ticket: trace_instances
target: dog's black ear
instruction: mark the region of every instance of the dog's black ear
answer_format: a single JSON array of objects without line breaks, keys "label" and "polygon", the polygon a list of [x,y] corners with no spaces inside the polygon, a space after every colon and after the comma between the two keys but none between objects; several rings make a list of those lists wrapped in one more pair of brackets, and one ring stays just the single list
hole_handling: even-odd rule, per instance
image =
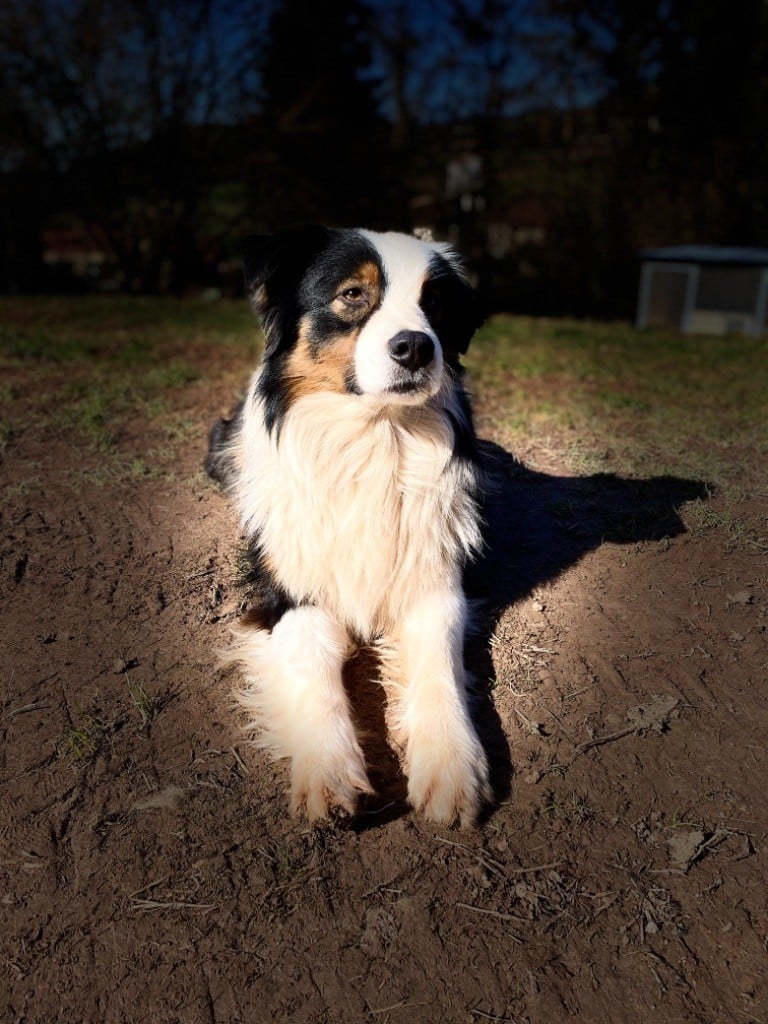
[{"label": "dog's black ear", "polygon": [[252,236],[244,241],[242,251],[245,286],[252,304],[257,313],[264,314],[284,300],[285,294],[290,290],[295,290],[301,277],[310,264],[328,243],[332,230],[316,225],[302,225],[281,230],[276,233]]},{"label": "dog's black ear", "polygon": [[465,281],[461,281],[462,289],[452,313],[453,325],[450,329],[454,339],[454,345],[457,352],[462,355],[467,352],[470,342],[475,333],[485,321],[487,315],[485,305],[478,291]]},{"label": "dog's black ear", "polygon": [[440,339],[442,347],[446,355],[455,359],[466,353],[473,335],[485,320],[485,306],[479,294],[468,282],[459,268],[449,266],[444,260],[437,264],[437,273],[425,283],[422,293],[422,306]]},{"label": "dog's black ear", "polygon": [[246,290],[254,305],[258,304],[256,294],[269,275],[270,257],[274,247],[274,235],[263,234],[249,237],[243,242],[242,251],[242,258],[244,279]]},{"label": "dog's black ear", "polygon": [[271,235],[254,236],[246,240],[243,246],[243,265],[246,288],[253,308],[261,318],[266,340],[265,355],[271,355],[293,343],[301,313],[298,304],[299,285],[308,268],[329,243],[333,230],[316,225],[306,225],[281,230]]}]

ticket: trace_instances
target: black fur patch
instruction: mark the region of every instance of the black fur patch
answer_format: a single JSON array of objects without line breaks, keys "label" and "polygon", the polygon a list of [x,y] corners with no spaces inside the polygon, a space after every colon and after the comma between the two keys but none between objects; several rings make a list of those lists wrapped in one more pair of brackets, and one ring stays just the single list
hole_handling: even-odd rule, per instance
[{"label": "black fur patch", "polygon": [[248,608],[243,623],[271,630],[286,612],[298,605],[277,581],[267,564],[258,538],[251,539],[241,553],[238,569],[238,585],[244,589],[248,604]]},{"label": "black fur patch", "polygon": [[206,473],[226,489],[232,484],[234,475],[231,452],[234,437],[241,427],[244,401],[240,401],[233,411],[232,416],[227,419],[219,419],[213,425],[209,433],[208,449],[204,465]]},{"label": "black fur patch", "polygon": [[446,409],[454,434],[453,457],[469,463],[474,466],[479,466],[479,458],[478,445],[473,423],[472,411],[468,397],[461,383],[456,383],[455,388],[460,411],[458,416]]},{"label": "black fur patch", "polygon": [[466,353],[472,337],[485,319],[480,299],[477,293],[454,269],[446,258],[436,252],[430,261],[430,272],[422,290],[420,305],[433,329],[440,340],[446,363],[456,370],[459,355]]}]

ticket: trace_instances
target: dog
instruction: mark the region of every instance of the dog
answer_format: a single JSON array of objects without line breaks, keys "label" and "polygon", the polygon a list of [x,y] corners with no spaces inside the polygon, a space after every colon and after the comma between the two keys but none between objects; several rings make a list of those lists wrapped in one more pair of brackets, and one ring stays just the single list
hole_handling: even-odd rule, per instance
[{"label": "dog", "polygon": [[245,681],[240,698],[248,716],[248,727],[276,757],[290,759],[292,811],[304,811],[310,820],[356,810],[361,797],[372,792],[342,677],[343,666],[358,644],[374,645],[380,657],[390,739],[402,758],[410,805],[433,822],[469,825],[491,799],[487,758],[472,719],[463,650],[468,613],[462,582],[464,570],[482,548],[482,471],[460,359],[482,319],[479,301],[455,252],[447,245],[399,233],[306,226],[252,239],[243,250],[246,287],[265,334],[265,351],[241,406],[212,427],[206,469],[234,500],[248,547],[249,579],[257,596],[255,610],[244,619],[229,657],[240,666]]}]

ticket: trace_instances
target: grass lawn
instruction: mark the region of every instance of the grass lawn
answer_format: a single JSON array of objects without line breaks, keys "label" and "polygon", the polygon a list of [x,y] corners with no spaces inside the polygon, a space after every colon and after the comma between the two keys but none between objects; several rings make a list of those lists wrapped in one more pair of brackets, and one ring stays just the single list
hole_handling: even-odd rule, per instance
[{"label": "grass lawn", "polygon": [[[537,319],[502,315],[494,317],[476,336],[466,360],[481,435],[490,435],[513,452],[555,453],[562,467],[575,474],[605,471],[633,477],[663,473],[695,475],[735,498],[757,496],[768,488],[768,346],[765,339],[691,337],[656,331],[637,332],[629,324]],[[260,337],[246,302],[88,296],[0,299],[0,446],[7,446],[21,431],[72,437],[83,447],[101,452],[101,474],[167,471],[178,445],[197,433],[196,412],[209,380],[231,379],[233,394],[241,388],[258,355]],[[130,427],[138,417],[155,429],[149,450],[130,452]],[[206,423],[216,412],[215,404],[203,416]]]},{"label": "grass lawn", "polygon": [[605,470],[629,475],[691,472],[718,485],[766,488],[765,457],[768,447],[768,345],[765,339],[694,337],[656,331],[639,332],[626,323],[600,323],[498,316],[482,330],[468,360],[473,390],[481,397],[482,418],[503,434],[512,448],[525,436],[545,444],[550,436],[574,472]]}]

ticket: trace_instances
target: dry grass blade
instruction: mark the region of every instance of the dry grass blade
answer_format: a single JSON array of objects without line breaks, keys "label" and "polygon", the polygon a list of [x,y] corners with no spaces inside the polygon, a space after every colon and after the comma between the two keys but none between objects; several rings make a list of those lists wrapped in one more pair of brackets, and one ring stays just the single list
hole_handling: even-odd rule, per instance
[{"label": "dry grass blade", "polygon": [[17,716],[33,712],[34,711],[48,709],[51,705],[41,702],[36,702],[13,709],[8,713],[8,719],[11,720]]},{"label": "dry grass blade", "polygon": [[511,869],[509,873],[515,875],[522,875],[542,872],[548,870],[558,868],[562,863],[562,861],[557,861],[541,865],[515,869]]},{"label": "dry grass blade", "polygon": [[379,1008],[369,1008],[366,1012],[370,1015],[377,1015],[389,1012],[393,1010],[409,1007],[424,1006],[429,1004],[422,1002],[409,1002],[406,1000],[402,1000],[397,1003]]},{"label": "dry grass blade", "polygon": [[[528,919],[516,915],[479,907],[461,902],[457,902],[454,906],[485,916],[493,917],[500,920],[513,922],[523,924],[529,924]],[[522,939],[511,932],[506,934],[516,942],[522,943]]]},{"label": "dry grass blade", "polygon": [[139,900],[132,900],[132,910],[145,912],[157,910],[171,910],[188,909],[208,911],[218,909],[218,904],[206,904],[183,901],[164,901],[145,899]]},{"label": "dry grass blade", "polygon": [[231,747],[230,750],[241,772],[247,776],[252,774],[251,770],[246,765],[235,747]]},{"label": "dry grass blade", "polygon": [[578,757],[589,750],[626,737],[632,735],[641,735],[648,731],[662,732],[667,726],[670,718],[676,715],[679,702],[673,695],[655,695],[648,698],[647,704],[628,710],[626,717],[630,720],[630,725],[607,735],[600,737],[596,737],[579,745],[572,755],[568,764],[569,768]]},{"label": "dry grass blade", "polygon": [[503,1022],[503,1024],[515,1024],[514,1018],[500,1016],[486,1012],[477,1008],[471,1008],[469,1012],[474,1016],[482,1019],[497,1022]]},{"label": "dry grass blade", "polygon": [[445,845],[461,850],[467,853],[475,860],[490,871],[502,877],[506,877],[506,872],[503,865],[489,856],[483,851],[479,853],[464,845],[457,842],[451,841],[439,836],[435,836],[434,838]]},{"label": "dry grass blade", "polygon": [[589,750],[620,739],[638,732],[638,727],[629,727],[604,736],[595,738],[579,745],[574,752],[569,763],[569,767],[580,756]]}]

